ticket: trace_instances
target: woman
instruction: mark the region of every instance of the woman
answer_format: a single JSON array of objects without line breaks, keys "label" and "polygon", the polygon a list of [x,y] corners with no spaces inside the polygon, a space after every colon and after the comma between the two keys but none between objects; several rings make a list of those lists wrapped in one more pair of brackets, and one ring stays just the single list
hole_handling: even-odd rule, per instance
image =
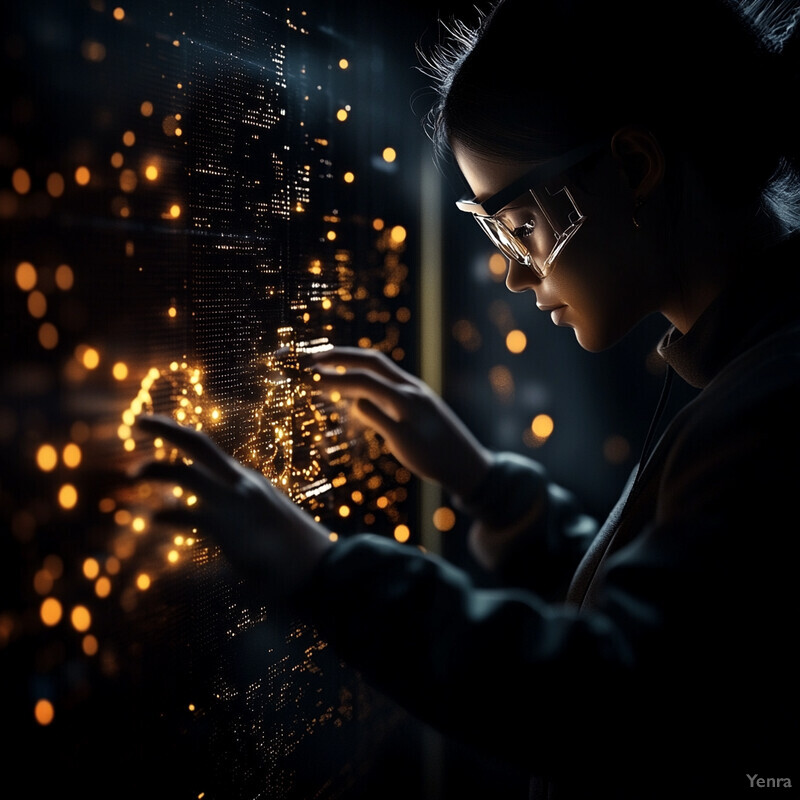
[{"label": "woman", "polygon": [[[795,494],[800,477],[796,412],[800,405],[800,332],[797,194],[798,140],[795,118],[797,2],[785,3],[772,15],[752,3],[741,9],[713,0],[659,4],[500,0],[473,30],[460,23],[424,63],[440,90],[429,120],[438,153],[452,156],[469,190],[459,203],[509,258],[508,289],[535,293],[537,305],[593,352],[613,345],[647,315],[660,312],[670,325],[658,349],[672,373],[702,390],[673,420],[661,420],[617,506],[600,529],[577,511],[570,493],[550,483],[543,466],[516,455],[487,452],[426,386],[374,352],[339,347],[314,358],[327,387],[353,400],[353,412],[384,436],[398,458],[421,477],[440,484],[475,521],[470,540],[474,556],[504,582],[504,589],[478,589],[451,564],[366,533],[332,544],[324,528],[202,436],[162,419],[141,419],[141,429],[183,447],[193,465],[151,463],[139,477],[183,483],[201,498],[196,508],[163,513],[169,521],[190,524],[215,537],[230,559],[271,599],[280,597],[305,611],[346,660],[421,718],[528,771],[536,799],[733,797],[756,788],[797,786],[797,658],[793,644]],[[755,27],[788,19],[765,39]]]}]

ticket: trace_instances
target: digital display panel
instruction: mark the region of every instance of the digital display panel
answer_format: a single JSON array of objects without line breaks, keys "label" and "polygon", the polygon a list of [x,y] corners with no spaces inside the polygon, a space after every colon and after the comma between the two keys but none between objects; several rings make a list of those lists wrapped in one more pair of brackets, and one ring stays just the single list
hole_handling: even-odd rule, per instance
[{"label": "digital display panel", "polygon": [[[368,107],[380,119],[382,81],[391,64],[365,57],[354,30],[342,37],[325,2],[289,8],[272,3],[70,1],[6,7],[2,160],[4,370],[1,400],[3,540],[0,660],[11,683],[4,690],[3,716],[12,732],[11,763],[25,764],[25,795],[48,798],[68,789],[87,797],[254,798],[337,797],[369,783],[384,750],[410,724],[399,710],[364,686],[309,626],[253,601],[211,544],[186,530],[168,531],[150,525],[146,489],[119,487],[120,472],[143,455],[130,427],[137,413],[163,413],[208,432],[223,448],[261,473],[342,537],[366,528],[414,545],[415,484],[374,435],[351,427],[340,404],[317,393],[297,362],[301,353],[342,343],[378,348],[408,368],[414,368],[415,297],[407,252],[417,213],[400,190],[398,165],[416,164],[415,148],[377,122],[348,126],[348,116]],[[146,455],[170,457],[158,443]],[[194,502],[176,487],[174,502]]]}]

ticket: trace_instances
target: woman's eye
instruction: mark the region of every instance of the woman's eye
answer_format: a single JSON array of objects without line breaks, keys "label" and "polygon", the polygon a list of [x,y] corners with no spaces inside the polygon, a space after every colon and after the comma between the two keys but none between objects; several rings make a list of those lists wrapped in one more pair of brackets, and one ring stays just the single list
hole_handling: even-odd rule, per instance
[{"label": "woman's eye", "polygon": [[515,236],[523,237],[529,236],[533,234],[535,227],[535,221],[531,219],[531,220],[516,228],[515,228],[513,232]]}]

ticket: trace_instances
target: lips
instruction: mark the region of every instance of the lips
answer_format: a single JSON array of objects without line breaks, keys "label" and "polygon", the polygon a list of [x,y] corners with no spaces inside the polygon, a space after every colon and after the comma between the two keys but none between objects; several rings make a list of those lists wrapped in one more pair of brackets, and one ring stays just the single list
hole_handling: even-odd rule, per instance
[{"label": "lips", "polygon": [[557,325],[559,325],[566,310],[567,306],[563,304],[546,305],[537,303],[537,308],[544,312],[550,312],[552,322]]}]

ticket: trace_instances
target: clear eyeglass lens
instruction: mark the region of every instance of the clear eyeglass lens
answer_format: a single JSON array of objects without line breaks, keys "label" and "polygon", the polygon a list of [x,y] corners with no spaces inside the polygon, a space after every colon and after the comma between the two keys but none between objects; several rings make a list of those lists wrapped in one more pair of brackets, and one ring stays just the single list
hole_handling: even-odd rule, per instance
[{"label": "clear eyeglass lens", "polygon": [[475,215],[475,219],[495,246],[506,256],[531,269],[540,277],[546,277],[546,272],[535,261],[529,248],[519,237],[522,235],[526,237],[532,235],[535,227],[532,220],[519,227],[524,228],[524,232],[510,230],[508,226],[497,218]]},{"label": "clear eyeglass lens", "polygon": [[[541,192],[530,191],[528,196],[522,196],[494,216],[474,215],[475,219],[496,247],[506,256],[529,268],[540,278],[547,277],[552,270],[554,261],[581,225],[584,219],[568,189],[564,187],[552,193],[546,189]],[[541,258],[546,252],[548,257]]]}]

